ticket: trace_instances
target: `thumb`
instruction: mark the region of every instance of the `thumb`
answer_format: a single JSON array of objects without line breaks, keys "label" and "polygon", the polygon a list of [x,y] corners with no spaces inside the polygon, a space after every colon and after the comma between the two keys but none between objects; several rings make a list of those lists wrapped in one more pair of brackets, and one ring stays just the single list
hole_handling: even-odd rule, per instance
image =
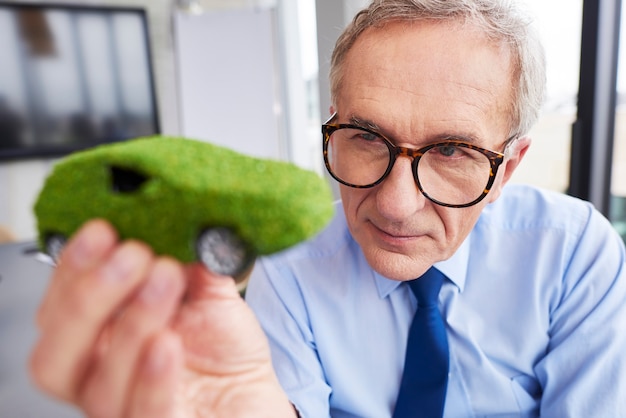
[{"label": "thumb", "polygon": [[192,264],[187,266],[188,290],[180,310],[174,322],[174,329],[181,335],[188,357],[188,363],[197,369],[218,371],[225,374],[234,373],[242,368],[269,358],[269,347],[264,333],[254,314],[240,295],[234,280],[230,277],[217,275],[209,271],[201,264]]},{"label": "thumb", "polygon": [[188,281],[187,292],[185,296],[185,303],[193,304],[210,300],[226,300],[234,298],[240,298],[240,294],[235,281],[232,277],[219,275],[210,271],[201,263],[195,263],[186,266],[186,270]]}]

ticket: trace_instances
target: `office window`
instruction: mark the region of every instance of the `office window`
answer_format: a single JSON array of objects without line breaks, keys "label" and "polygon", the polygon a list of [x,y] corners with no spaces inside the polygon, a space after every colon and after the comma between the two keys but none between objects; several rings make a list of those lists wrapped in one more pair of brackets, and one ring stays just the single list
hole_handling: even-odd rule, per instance
[{"label": "office window", "polygon": [[[320,127],[324,115],[320,115],[319,74],[316,16],[316,5],[315,0],[297,0],[298,35],[300,40],[300,58],[301,74],[304,86],[304,98],[306,105],[306,112],[304,120],[305,126],[301,127],[301,131],[306,137],[306,146],[300,154],[304,156],[304,166],[322,174],[324,170],[322,159],[322,147]],[[303,143],[302,139],[298,139],[299,143]],[[321,75],[325,77],[326,73]]]},{"label": "office window", "polygon": [[626,27],[626,16],[625,7],[622,7],[621,19],[619,60],[617,86],[617,98],[616,103],[614,145],[613,151],[610,212],[610,218],[617,230],[626,242]]},{"label": "office window", "polygon": [[512,181],[532,184],[565,193],[569,183],[569,172],[572,126],[576,118],[576,105],[579,77],[580,45],[582,21],[582,0],[554,0],[547,2],[543,0],[524,0],[534,19],[545,47],[547,64],[547,98],[538,122],[530,133],[533,142],[524,160],[513,176]]}]

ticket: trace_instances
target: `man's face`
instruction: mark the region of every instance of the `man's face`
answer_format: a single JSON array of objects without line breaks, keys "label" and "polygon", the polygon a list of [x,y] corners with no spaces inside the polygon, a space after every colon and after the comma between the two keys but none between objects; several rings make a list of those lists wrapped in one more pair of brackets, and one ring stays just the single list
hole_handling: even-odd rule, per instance
[{"label": "man's face", "polygon": [[[398,22],[379,28],[371,28],[363,33],[350,50],[344,63],[343,81],[335,99],[336,123],[350,123],[355,119],[372,126],[399,146],[419,148],[447,137],[463,139],[485,148],[501,152],[509,131],[509,116],[512,90],[510,52],[490,42],[469,28],[454,24],[430,23],[409,24]],[[457,249],[470,232],[484,207],[498,197],[501,187],[509,177],[528,147],[529,142],[525,137],[501,167],[491,192],[479,204],[466,208],[448,208],[434,204],[422,195],[415,184],[409,157],[399,157],[388,177],[379,185],[367,190],[339,186],[350,231],[361,247],[370,265],[383,276],[398,280],[409,280],[419,276],[434,263],[449,258]]]}]

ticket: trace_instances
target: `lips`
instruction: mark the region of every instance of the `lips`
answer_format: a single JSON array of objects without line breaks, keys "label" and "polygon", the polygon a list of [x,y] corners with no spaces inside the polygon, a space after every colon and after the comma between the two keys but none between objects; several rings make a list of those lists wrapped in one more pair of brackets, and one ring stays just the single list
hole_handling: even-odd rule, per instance
[{"label": "lips", "polygon": [[406,243],[406,241],[418,239],[424,235],[423,233],[419,233],[412,231],[407,231],[400,228],[395,227],[391,226],[380,226],[370,220],[370,224],[376,235],[386,242],[394,244]]}]

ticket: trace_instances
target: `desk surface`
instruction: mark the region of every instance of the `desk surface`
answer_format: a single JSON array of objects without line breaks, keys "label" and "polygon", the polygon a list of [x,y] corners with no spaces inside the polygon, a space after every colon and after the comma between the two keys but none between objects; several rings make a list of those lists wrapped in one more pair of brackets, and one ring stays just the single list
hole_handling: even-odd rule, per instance
[{"label": "desk surface", "polygon": [[29,378],[27,366],[29,354],[36,339],[35,314],[41,298],[46,288],[50,273],[50,267],[38,261],[31,255],[26,255],[25,250],[34,248],[33,242],[0,244],[0,418],[73,418],[81,416],[74,409],[53,400],[37,390]]}]

